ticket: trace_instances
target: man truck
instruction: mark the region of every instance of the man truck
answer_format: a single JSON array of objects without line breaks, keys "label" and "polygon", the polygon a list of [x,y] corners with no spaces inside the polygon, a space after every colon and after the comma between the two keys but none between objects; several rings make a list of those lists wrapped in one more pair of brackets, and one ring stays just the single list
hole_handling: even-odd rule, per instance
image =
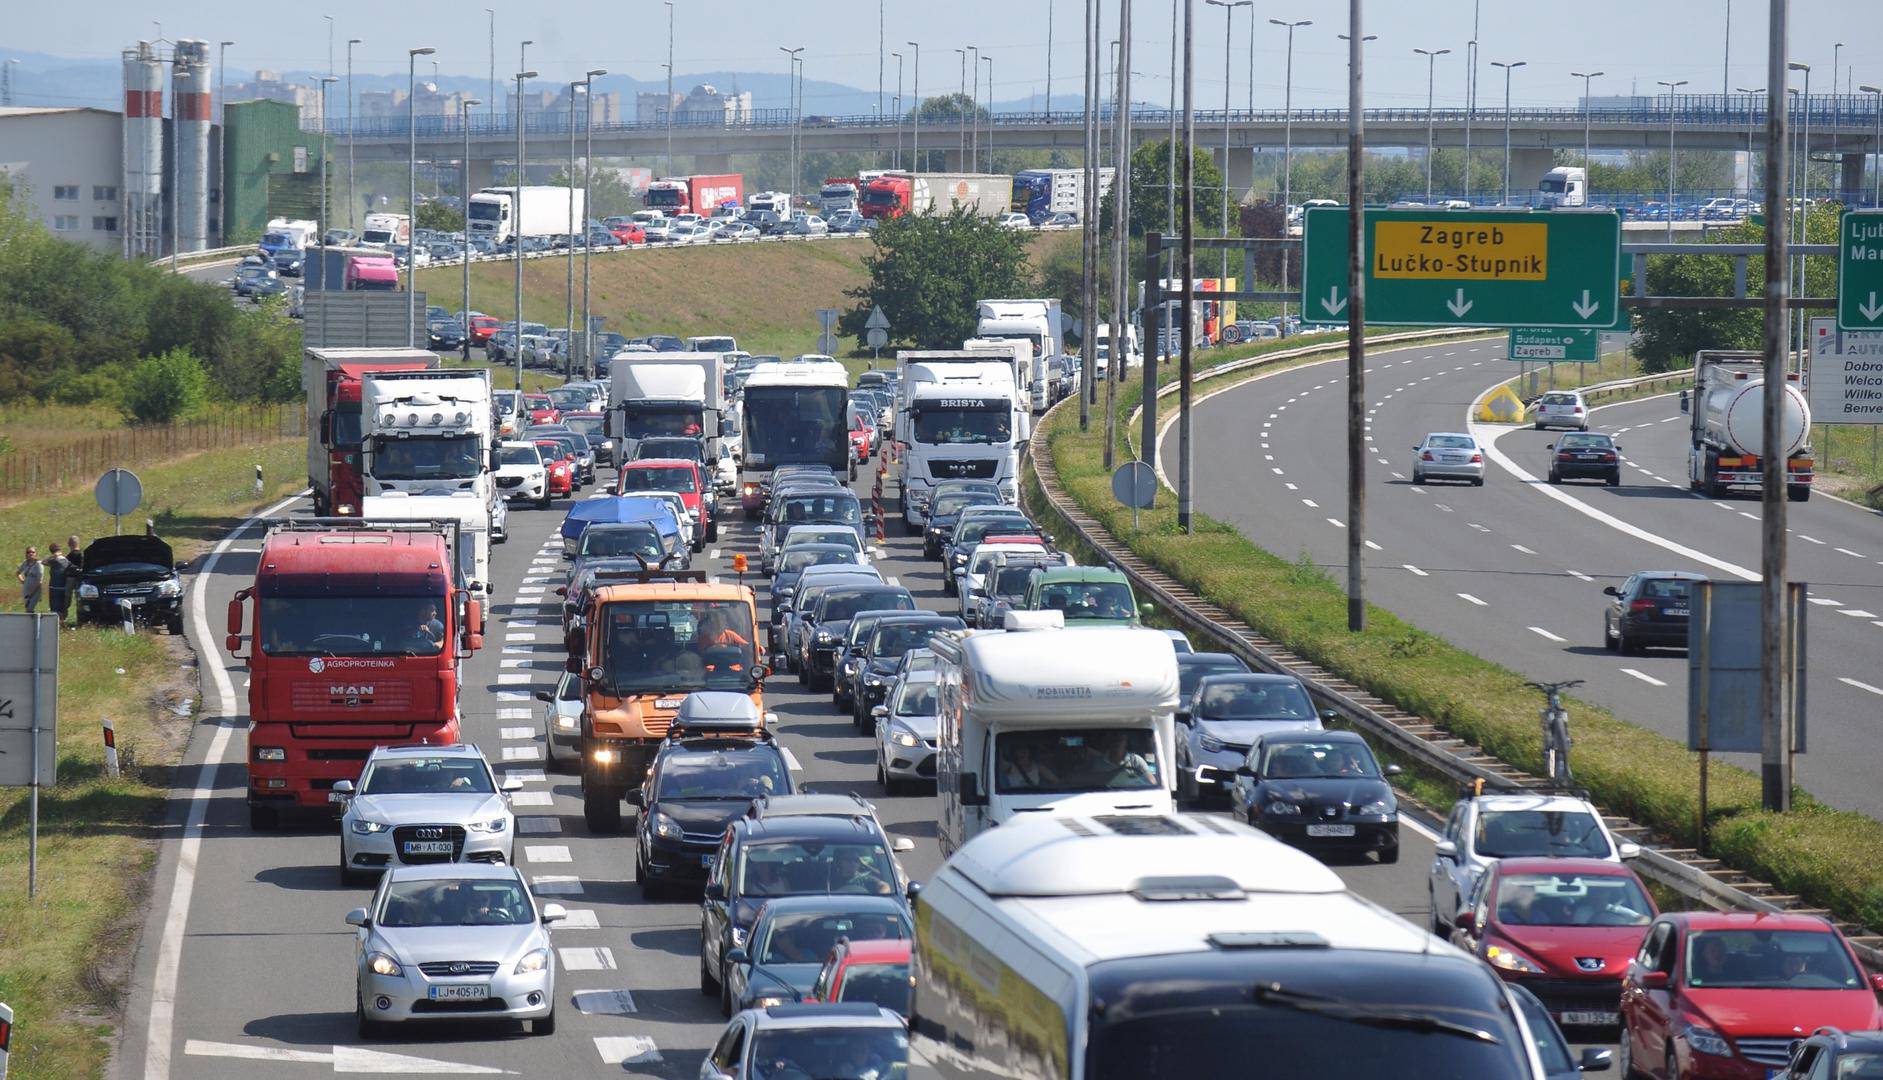
[{"label": "man truck", "polygon": [[[1689,488],[1715,500],[1724,496],[1730,487],[1761,487],[1767,454],[1763,439],[1764,363],[1761,353],[1750,351],[1702,350],[1696,354],[1694,384],[1686,406],[1690,416]],[[1796,503],[1808,500],[1812,490],[1814,462],[1808,440],[1812,416],[1797,373],[1790,372],[1780,392],[1780,443],[1774,456],[1785,459],[1787,497]]]},{"label": "man truck", "polygon": [[489,369],[446,369],[430,371],[367,372],[363,387],[365,491],[371,496],[399,490],[413,495],[474,492],[488,503],[494,490],[490,479],[495,433]]},{"label": "man truck", "polygon": [[358,516],[364,491],[361,461],[364,424],[362,412],[363,379],[370,372],[408,372],[439,368],[439,356],[422,349],[309,348],[304,351],[303,386],[307,403],[307,469],[316,516]]},{"label": "man truck", "polygon": [[489,187],[471,196],[469,208],[470,239],[488,239],[492,244],[503,244],[516,237],[567,235],[572,218],[579,230],[587,219],[585,193],[582,189],[557,186]]},{"label": "man truck", "polygon": [[895,429],[898,442],[903,516],[911,536],[926,528],[929,494],[937,483],[954,479],[982,479],[998,484],[1006,501],[1016,502],[1021,449],[1030,437],[1030,400],[1016,387],[1012,355],[975,350],[952,351],[905,351],[898,353]]}]

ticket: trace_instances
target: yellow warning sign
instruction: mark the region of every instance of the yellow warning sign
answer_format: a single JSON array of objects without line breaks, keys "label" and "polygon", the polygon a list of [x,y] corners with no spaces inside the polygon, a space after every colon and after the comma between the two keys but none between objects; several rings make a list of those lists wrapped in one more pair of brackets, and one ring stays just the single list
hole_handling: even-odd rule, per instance
[{"label": "yellow warning sign", "polygon": [[1374,235],[1374,277],[1438,281],[1453,280],[1505,280],[1542,281],[1547,278],[1548,225],[1541,222],[1517,222],[1503,223],[1392,220],[1377,222]]},{"label": "yellow warning sign", "polygon": [[1476,421],[1490,423],[1522,423],[1525,413],[1525,405],[1507,383],[1499,386],[1479,402],[1474,415]]}]

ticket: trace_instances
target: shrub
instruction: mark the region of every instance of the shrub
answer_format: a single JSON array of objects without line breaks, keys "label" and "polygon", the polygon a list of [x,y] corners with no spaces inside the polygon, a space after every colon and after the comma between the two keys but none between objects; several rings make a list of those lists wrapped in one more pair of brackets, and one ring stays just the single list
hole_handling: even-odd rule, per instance
[{"label": "shrub", "polygon": [[200,407],[207,397],[208,376],[201,361],[184,349],[174,348],[161,354],[138,361],[131,369],[123,385],[120,407],[129,422],[141,424],[168,423]]}]

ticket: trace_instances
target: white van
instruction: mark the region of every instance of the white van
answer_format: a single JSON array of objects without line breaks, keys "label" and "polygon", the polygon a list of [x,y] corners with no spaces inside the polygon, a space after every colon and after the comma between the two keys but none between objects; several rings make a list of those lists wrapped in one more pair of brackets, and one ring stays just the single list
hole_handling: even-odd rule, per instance
[{"label": "white van", "polygon": [[1383,1080],[1432,1076],[1539,1079],[1546,1076],[1530,1018],[1536,1015],[1482,962],[1346,889],[1336,874],[1314,859],[1229,818],[1186,815],[1053,817],[1038,813],[983,834],[958,851],[916,897],[910,1030],[912,1078],[1022,1077],[1061,1080],[1140,1080],[1151,1077],[1339,1077],[1343,1080]]}]

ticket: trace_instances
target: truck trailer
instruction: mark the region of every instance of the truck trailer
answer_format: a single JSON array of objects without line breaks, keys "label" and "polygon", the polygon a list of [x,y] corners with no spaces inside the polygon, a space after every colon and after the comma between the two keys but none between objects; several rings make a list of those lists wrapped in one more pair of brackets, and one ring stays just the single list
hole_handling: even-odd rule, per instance
[{"label": "truck trailer", "polygon": [[361,461],[364,424],[362,412],[363,379],[368,372],[416,371],[439,368],[439,356],[422,349],[337,348],[309,348],[304,351],[302,382],[307,404],[307,469],[316,516],[358,516],[364,492]]},{"label": "truck trailer", "polygon": [[[1010,211],[1026,214],[1031,222],[1037,225],[1062,212],[1084,215],[1084,169],[1035,169],[1016,173],[1012,179]],[[1112,187],[1115,169],[1107,167],[1099,169],[1099,195],[1102,200]]]},{"label": "truck trailer", "polygon": [[555,236],[569,234],[571,219],[579,231],[587,219],[585,193],[582,189],[557,186],[488,187],[471,196],[469,210],[470,236],[501,244],[519,236]]},{"label": "truck trailer", "polygon": [[[1724,496],[1730,487],[1761,487],[1766,450],[1763,440],[1763,413],[1766,390],[1763,355],[1753,351],[1702,350],[1696,354],[1694,385],[1685,406],[1690,415],[1689,488],[1715,500]],[[1780,444],[1775,455],[1786,459],[1786,492],[1793,502],[1808,501],[1812,489],[1814,464],[1808,440],[1812,416],[1797,372],[1788,372],[1780,407]]]},{"label": "truck trailer", "polygon": [[921,214],[931,210],[940,215],[950,214],[955,207],[964,207],[974,216],[993,218],[1006,211],[1011,200],[1012,178],[1007,175],[963,173],[887,173],[869,182],[862,192],[861,209],[864,217],[876,219],[892,218],[907,213]]}]

